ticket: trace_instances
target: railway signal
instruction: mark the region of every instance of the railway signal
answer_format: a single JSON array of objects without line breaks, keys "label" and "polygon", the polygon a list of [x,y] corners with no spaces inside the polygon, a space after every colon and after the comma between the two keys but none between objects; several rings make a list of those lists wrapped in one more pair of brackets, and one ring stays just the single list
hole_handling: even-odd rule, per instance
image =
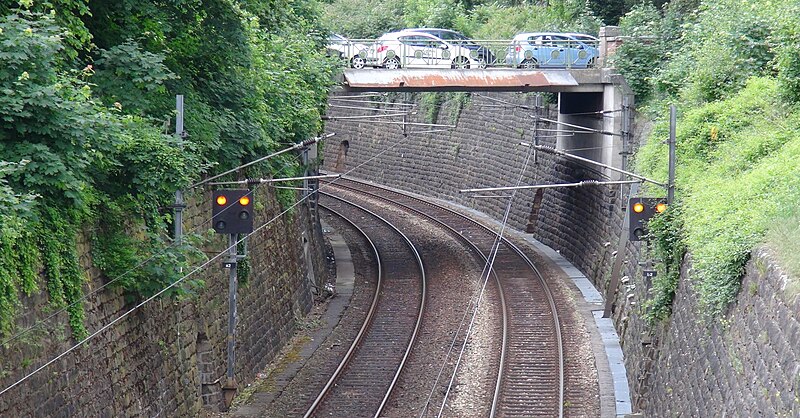
[{"label": "railway signal", "polygon": [[251,191],[247,189],[233,189],[229,190],[217,190],[213,192],[212,208],[212,222],[213,228],[217,233],[228,234],[249,233],[253,231],[253,204],[251,196]]},{"label": "railway signal", "polygon": [[648,234],[647,225],[650,219],[657,214],[662,213],[667,209],[667,205],[665,199],[659,198],[650,198],[641,197],[637,198],[630,198],[628,206],[629,214],[629,241],[641,241]]}]

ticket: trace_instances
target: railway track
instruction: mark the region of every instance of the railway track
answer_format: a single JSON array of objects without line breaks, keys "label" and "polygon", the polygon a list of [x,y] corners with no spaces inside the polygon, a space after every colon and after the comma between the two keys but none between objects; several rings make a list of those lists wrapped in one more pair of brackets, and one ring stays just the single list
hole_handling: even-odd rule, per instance
[{"label": "railway track", "polygon": [[412,243],[401,231],[379,215],[359,205],[344,199],[321,193],[320,206],[346,219],[359,218],[357,223],[369,238],[378,256],[379,283],[365,321],[354,341],[337,368],[306,412],[304,416],[380,416],[393,390],[416,339],[425,307],[426,287],[425,271],[419,253]]},{"label": "railway track", "polygon": [[465,241],[485,259],[491,259],[496,282],[503,302],[503,337],[500,343],[500,356],[494,393],[491,400],[490,416],[550,417],[563,416],[564,396],[564,355],[560,321],[553,296],[545,279],[523,251],[507,239],[497,242],[498,234],[491,229],[446,207],[399,192],[352,179],[340,179],[326,185],[327,190],[345,190],[389,202],[438,223]]}]

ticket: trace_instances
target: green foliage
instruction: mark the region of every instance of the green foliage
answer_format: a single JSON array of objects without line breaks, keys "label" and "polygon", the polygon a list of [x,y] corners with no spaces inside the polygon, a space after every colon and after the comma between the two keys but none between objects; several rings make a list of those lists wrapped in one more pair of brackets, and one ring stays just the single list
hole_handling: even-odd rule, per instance
[{"label": "green foliage", "polygon": [[[149,297],[182,277],[182,268],[188,270],[189,266],[203,259],[205,255],[195,248],[200,244],[199,237],[193,234],[187,234],[182,245],[171,244],[162,236],[152,232],[140,221],[125,218],[127,211],[114,203],[102,207],[103,216],[97,228],[93,231],[92,246],[92,255],[95,265],[116,281],[115,286],[125,289],[130,296]],[[181,295],[201,285],[203,281],[187,280],[184,285],[171,288],[169,294]],[[146,264],[140,261],[147,260]]]},{"label": "green foliage", "polygon": [[[692,254],[693,266],[692,276],[702,303],[710,314],[719,314],[738,292],[742,272],[751,250],[764,240],[768,227],[780,218],[780,208],[795,206],[800,180],[800,112],[782,107],[778,93],[779,85],[774,79],[755,78],[747,82],[743,90],[730,98],[688,110],[681,116],[678,128],[677,160],[679,164],[677,171],[678,198],[681,207],[680,222],[688,251]],[[655,127],[650,141],[636,155],[636,166],[646,176],[666,181],[666,140],[669,121],[660,121]]]},{"label": "green foliage", "polygon": [[638,96],[636,100],[640,103],[653,99],[678,99],[686,103],[700,104],[726,98],[743,87],[748,78],[755,76],[778,76],[782,84],[781,96],[790,101],[798,100],[798,78],[800,63],[796,52],[800,43],[800,26],[796,17],[800,11],[797,2],[765,2],[757,0],[728,0],[718,1],[674,0],[659,9],[648,3],[637,5],[619,23],[627,41],[618,49],[614,60],[615,66],[620,69]]},{"label": "green foliage", "polygon": [[81,214],[73,210],[61,211],[50,205],[43,207],[41,215],[41,224],[36,233],[36,239],[39,244],[45,274],[47,278],[47,287],[50,297],[50,301],[54,308],[65,308],[69,315],[69,322],[75,338],[79,340],[85,338],[88,334],[83,321],[85,316],[81,299],[83,294],[82,287],[87,278],[78,262],[76,247],[77,228],[81,221]]},{"label": "green foliage", "polygon": [[8,174],[19,170],[24,164],[16,164],[4,162],[0,162],[0,335],[8,335],[12,326],[14,314],[17,308],[20,290],[29,295],[38,290],[36,265],[38,264],[37,253],[31,249],[34,241],[30,234],[25,229],[26,218],[30,216],[31,206],[35,196],[29,194],[23,195],[18,194],[10,188],[5,178]]},{"label": "green foliage", "polygon": [[142,51],[139,45],[135,41],[129,40],[122,44],[114,46],[107,50],[100,50],[93,69],[95,73],[90,80],[98,86],[93,90],[99,94],[105,103],[113,103],[119,109],[127,113],[147,115],[165,111],[152,102],[168,92],[164,83],[177,78],[163,63],[163,55]]},{"label": "green foliage", "polygon": [[[794,205],[780,208],[778,215],[772,223],[767,232],[766,241],[770,248],[774,250],[781,265],[789,274],[788,280],[789,284],[786,289],[788,298],[790,300],[800,294],[800,242],[797,238],[800,234],[800,210]],[[800,196],[792,196],[792,201],[797,202]]]},{"label": "green foliage", "polygon": [[464,14],[464,11],[459,3],[454,0],[405,0],[404,20],[406,27],[421,27],[444,28],[454,27],[454,24],[459,16]]},{"label": "green foliage", "polygon": [[386,32],[401,29],[405,23],[404,16],[405,0],[394,0],[377,2],[366,0],[339,0],[324,6],[323,24],[328,29],[354,39],[374,39]]},{"label": "green foliage", "polygon": [[633,90],[638,101],[646,101],[651,94],[651,78],[661,63],[661,58],[666,52],[666,43],[661,39],[662,29],[662,19],[659,11],[652,5],[648,3],[640,3],[631,10],[622,21],[620,28],[623,34],[629,37],[617,50],[616,54],[611,57],[611,65],[619,70]]},{"label": "green foliage", "polygon": [[[323,54],[324,35],[317,25],[320,11],[315,0],[197,0],[173,2],[58,0],[35,2],[30,0],[0,7],[0,134],[0,233],[0,335],[10,332],[20,292],[35,292],[40,269],[54,307],[67,309],[76,338],[85,335],[80,299],[85,278],[77,257],[77,235],[88,228],[95,243],[93,258],[98,268],[133,296],[149,296],[179,279],[179,266],[187,266],[201,255],[193,249],[200,244],[189,235],[181,246],[172,244],[165,234],[170,218],[162,213],[175,192],[212,169],[227,169],[318,133],[333,69]],[[287,155],[251,169],[251,173],[270,175],[297,174],[300,169],[297,159]],[[176,93],[185,95],[187,137],[179,140],[168,134]],[[288,207],[296,199],[295,191],[284,191],[278,197]],[[179,295],[201,283],[195,282],[176,290]],[[40,207],[32,207],[34,195],[41,195]],[[25,161],[24,168],[5,161]]]},{"label": "green foliage", "polygon": [[800,48],[800,19],[796,18],[800,15],[800,2],[786,2],[776,15],[777,24],[772,35],[772,44],[775,54],[774,66],[777,71],[777,76],[781,87],[780,91],[783,98],[787,101],[796,103],[800,101],[800,56],[797,52]]},{"label": "green foliage", "polygon": [[462,111],[468,104],[470,100],[470,94],[465,92],[457,92],[452,94],[452,96],[449,101],[450,101],[452,106],[450,112],[450,124],[456,124],[459,118]]},{"label": "green foliage", "polygon": [[420,113],[424,116],[424,120],[429,123],[437,123],[439,114],[441,107],[445,100],[445,93],[429,92],[422,92],[419,101]]},{"label": "green foliage", "polygon": [[556,31],[598,33],[599,23],[584,7],[583,3],[575,1],[555,2],[552,6],[536,5],[530,5],[510,7],[504,7],[497,4],[490,4],[477,7],[464,19],[460,19],[457,28],[477,39],[510,39],[519,32]]},{"label": "green foliage", "polygon": [[7,16],[16,12],[24,15],[32,13],[49,15],[59,27],[64,28],[65,52],[69,60],[77,57],[79,53],[89,48],[92,37],[81,18],[90,14],[87,4],[87,0],[49,0],[45,1],[27,0],[19,0],[0,4],[0,16]]},{"label": "green foliage", "polygon": [[686,252],[686,246],[681,236],[682,230],[680,208],[676,205],[672,205],[669,209],[660,216],[654,217],[649,223],[648,229],[652,238],[653,256],[658,261],[656,277],[653,281],[648,298],[644,304],[646,311],[645,318],[652,323],[665,319],[670,315],[672,303],[678,286],[683,258]]}]

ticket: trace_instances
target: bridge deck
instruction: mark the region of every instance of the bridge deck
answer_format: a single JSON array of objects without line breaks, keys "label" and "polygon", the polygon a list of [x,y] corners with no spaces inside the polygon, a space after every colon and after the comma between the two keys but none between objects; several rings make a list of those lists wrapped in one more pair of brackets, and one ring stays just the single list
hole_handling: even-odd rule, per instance
[{"label": "bridge deck", "polygon": [[343,85],[346,90],[355,92],[366,91],[515,91],[519,92],[532,91],[565,92],[602,92],[602,71],[598,69],[581,69],[529,70],[492,68],[483,70],[475,69],[401,69],[397,70],[375,69],[360,70],[350,69],[344,71],[344,80]]}]

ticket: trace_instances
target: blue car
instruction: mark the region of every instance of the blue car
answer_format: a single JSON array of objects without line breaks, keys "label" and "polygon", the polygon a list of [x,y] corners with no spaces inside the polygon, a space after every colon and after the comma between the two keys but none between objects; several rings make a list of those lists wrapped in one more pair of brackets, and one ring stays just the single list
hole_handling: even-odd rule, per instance
[{"label": "blue car", "polygon": [[512,40],[507,50],[506,64],[516,68],[591,68],[595,67],[599,53],[596,43],[591,41],[589,37],[585,38],[570,34],[541,32],[517,34]]}]

